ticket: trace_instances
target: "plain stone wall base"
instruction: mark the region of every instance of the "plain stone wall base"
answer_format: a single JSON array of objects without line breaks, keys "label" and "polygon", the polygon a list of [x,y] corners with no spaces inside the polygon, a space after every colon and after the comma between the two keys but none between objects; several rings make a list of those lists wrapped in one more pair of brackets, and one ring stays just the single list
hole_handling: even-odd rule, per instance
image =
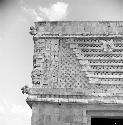
[{"label": "plain stone wall base", "polygon": [[86,125],[87,120],[86,115],[86,111],[84,107],[83,106],[83,105],[67,104],[54,104],[48,103],[50,104],[42,103],[34,103],[32,106],[32,120],[31,125]]},{"label": "plain stone wall base", "polygon": [[122,117],[123,115],[123,107],[122,105],[106,104],[101,104],[103,105],[97,104],[92,104],[84,105],[86,104],[68,103],[56,103],[38,102],[34,102],[32,105],[32,118],[31,125],[91,125],[91,118],[96,117]]}]

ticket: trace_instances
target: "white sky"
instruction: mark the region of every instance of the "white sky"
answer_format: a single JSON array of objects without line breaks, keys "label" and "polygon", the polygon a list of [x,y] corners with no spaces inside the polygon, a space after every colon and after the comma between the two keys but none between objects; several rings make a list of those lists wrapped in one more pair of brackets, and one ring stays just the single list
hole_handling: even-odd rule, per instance
[{"label": "white sky", "polygon": [[31,86],[31,75],[33,58],[33,42],[32,37],[29,33],[29,26],[34,25],[34,21],[48,20],[52,21],[53,20],[123,20],[123,4],[122,0],[1,0],[0,3],[0,125],[16,125],[18,122],[18,125],[30,125],[30,121],[31,111],[29,107],[25,102],[26,96],[21,94],[21,87],[26,84]]}]

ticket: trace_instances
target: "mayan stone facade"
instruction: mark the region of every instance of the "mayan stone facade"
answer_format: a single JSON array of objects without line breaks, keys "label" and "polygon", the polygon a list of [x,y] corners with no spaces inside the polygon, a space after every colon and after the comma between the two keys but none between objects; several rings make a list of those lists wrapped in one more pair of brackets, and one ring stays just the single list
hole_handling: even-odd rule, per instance
[{"label": "mayan stone facade", "polygon": [[32,109],[32,125],[91,125],[91,118],[95,117],[112,116],[123,116],[123,51],[123,22],[118,22],[106,21],[102,22],[90,21],[68,21],[64,22],[62,21],[60,22],[36,22],[34,27],[30,27],[30,34],[33,35],[34,45],[33,67],[32,76],[32,88],[26,88],[25,90],[28,95],[27,102]]}]

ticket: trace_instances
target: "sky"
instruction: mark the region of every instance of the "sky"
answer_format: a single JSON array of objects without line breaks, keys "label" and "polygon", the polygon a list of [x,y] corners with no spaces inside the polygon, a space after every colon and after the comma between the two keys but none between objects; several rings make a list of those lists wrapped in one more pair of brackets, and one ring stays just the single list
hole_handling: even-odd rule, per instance
[{"label": "sky", "polygon": [[25,85],[32,86],[31,79],[31,73],[33,66],[33,42],[32,37],[29,33],[29,27],[34,25],[34,21],[60,21],[65,20],[65,21],[69,20],[90,21],[104,21],[104,20],[108,21],[112,20],[114,21],[123,20],[123,0],[0,0],[0,125],[16,125],[18,122],[18,125],[31,125],[31,111],[30,107],[26,103],[26,99],[27,95],[23,95],[21,92],[21,88]]}]

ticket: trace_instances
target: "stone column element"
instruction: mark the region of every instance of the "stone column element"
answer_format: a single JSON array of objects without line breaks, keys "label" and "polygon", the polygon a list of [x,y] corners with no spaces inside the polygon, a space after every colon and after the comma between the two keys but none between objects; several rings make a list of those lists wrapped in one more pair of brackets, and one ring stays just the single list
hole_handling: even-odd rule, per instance
[{"label": "stone column element", "polygon": [[83,125],[87,125],[87,117],[86,112],[86,108],[83,108]]}]

